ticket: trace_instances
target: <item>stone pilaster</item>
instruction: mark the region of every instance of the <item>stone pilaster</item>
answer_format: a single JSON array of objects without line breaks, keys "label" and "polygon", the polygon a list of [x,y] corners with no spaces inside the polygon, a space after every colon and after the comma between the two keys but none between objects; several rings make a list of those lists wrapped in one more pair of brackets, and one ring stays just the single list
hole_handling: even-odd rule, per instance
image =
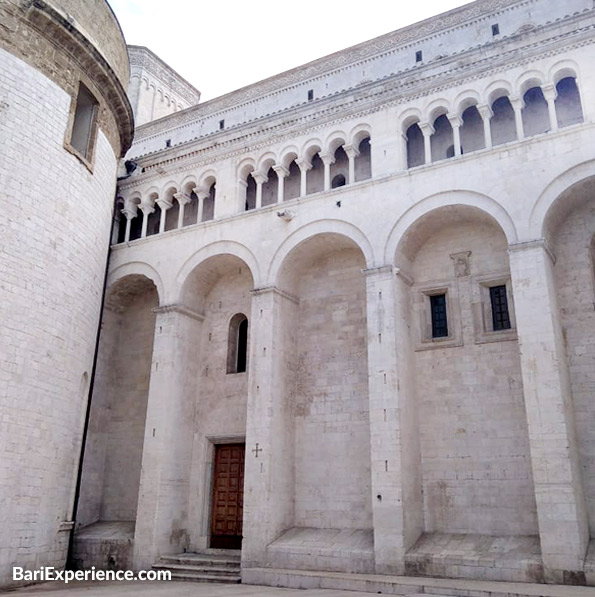
[{"label": "stone pilaster", "polygon": [[243,567],[266,566],[266,546],[293,524],[293,428],[290,409],[288,381],[289,363],[292,356],[293,336],[290,322],[294,320],[293,313],[296,307],[296,300],[275,288],[255,289],[252,300],[249,360],[248,367],[249,377],[244,498],[244,515],[242,557]]},{"label": "stone pilaster", "polygon": [[569,375],[556,295],[553,267],[553,257],[543,239],[512,245],[509,250],[511,274],[520,350],[525,403],[527,415],[540,535],[546,578],[548,582],[567,582],[582,568],[589,538],[588,527],[570,393]]},{"label": "stone pilaster", "polygon": [[146,419],[134,549],[134,565],[136,569],[148,569],[160,555],[182,552],[188,545],[188,507],[194,425],[194,407],[198,388],[197,357],[200,347],[200,332],[202,316],[180,305],[171,305],[156,308],[155,334]]},{"label": "stone pilaster", "polygon": [[418,428],[415,416],[415,385],[408,325],[409,315],[409,287],[407,279],[391,266],[365,270],[367,294],[368,357],[371,453],[371,469],[376,573],[403,574],[405,570],[404,555],[422,533],[422,506],[419,447],[417,438]]}]

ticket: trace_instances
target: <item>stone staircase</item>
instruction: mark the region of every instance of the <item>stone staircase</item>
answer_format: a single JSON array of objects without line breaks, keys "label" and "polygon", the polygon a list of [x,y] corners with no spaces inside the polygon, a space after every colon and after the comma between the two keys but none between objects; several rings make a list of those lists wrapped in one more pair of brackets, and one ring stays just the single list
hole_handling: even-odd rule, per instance
[{"label": "stone staircase", "polygon": [[241,583],[240,568],[241,551],[237,550],[226,550],[208,549],[201,553],[185,553],[174,555],[163,556],[151,567],[156,570],[169,570],[171,574],[171,579],[179,581],[220,583]]}]

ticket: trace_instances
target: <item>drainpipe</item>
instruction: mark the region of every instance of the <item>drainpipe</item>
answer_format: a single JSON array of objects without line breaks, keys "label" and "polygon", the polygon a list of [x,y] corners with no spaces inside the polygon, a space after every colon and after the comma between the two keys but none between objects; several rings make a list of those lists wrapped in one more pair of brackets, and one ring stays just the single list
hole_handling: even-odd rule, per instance
[{"label": "drainpipe", "polygon": [[[80,497],[83,467],[86,444],[89,426],[91,409],[95,378],[97,366],[101,329],[102,325],[109,267],[110,261],[112,240],[116,223],[115,217],[117,201],[117,194],[115,195],[112,211],[112,224],[110,228],[108,250],[106,259],[99,319],[95,342],[95,346],[89,386],[88,397],[78,464],[77,478],[71,516],[72,527],[69,533],[69,539],[66,563],[66,569],[74,569],[75,565],[73,559],[74,536],[76,528],[76,521]],[[126,178],[130,175],[123,177],[121,178]]]}]

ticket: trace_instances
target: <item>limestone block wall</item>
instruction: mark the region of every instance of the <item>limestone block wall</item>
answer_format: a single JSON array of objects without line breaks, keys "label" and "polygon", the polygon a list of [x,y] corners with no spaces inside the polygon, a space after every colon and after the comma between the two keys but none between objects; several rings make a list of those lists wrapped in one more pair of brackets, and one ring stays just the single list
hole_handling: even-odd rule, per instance
[{"label": "limestone block wall", "polygon": [[[506,239],[493,223],[478,221],[450,225],[444,219],[441,230],[434,230],[415,256],[412,267],[414,295],[448,285],[447,296],[450,306],[448,326],[455,338],[454,345],[443,349],[437,341],[421,346],[418,337],[415,357],[416,379],[416,396],[418,401],[425,519],[426,532],[472,533],[494,535],[537,534],[537,519],[517,339],[506,332],[503,341],[484,342],[477,328],[484,323],[478,315],[489,306],[480,302],[480,284],[505,281],[509,277]],[[452,256],[469,252],[466,272],[457,269]],[[413,310],[412,315],[414,334],[420,334],[419,311]]]},{"label": "limestone block wall", "polygon": [[81,433],[88,388],[86,382],[91,370],[108,244],[117,160],[109,141],[99,129],[93,174],[63,147],[72,97],[48,78],[0,48],[0,130],[3,140],[0,168],[3,182],[0,197],[4,217],[0,225],[3,258],[0,262],[2,281],[2,346],[0,396],[6,415],[2,428],[1,505],[4,521],[0,529],[0,584],[9,580],[10,565],[46,564],[60,567],[64,562],[68,537],[66,521],[70,520]]},{"label": "limestone block wall", "polygon": [[293,368],[294,386],[292,401],[295,435],[295,527],[366,529],[372,527],[370,495],[370,442],[368,410],[365,303],[365,285],[361,271],[365,265],[361,255],[356,249],[330,252],[318,258],[302,275],[298,284],[299,306],[294,324],[297,337],[297,351]]}]

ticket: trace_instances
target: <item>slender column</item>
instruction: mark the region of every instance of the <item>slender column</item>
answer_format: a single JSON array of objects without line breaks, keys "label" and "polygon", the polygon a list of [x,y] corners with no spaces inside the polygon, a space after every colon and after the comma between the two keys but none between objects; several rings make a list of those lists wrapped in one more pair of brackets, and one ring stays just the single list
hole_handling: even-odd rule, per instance
[{"label": "slender column", "polygon": [[143,214],[142,225],[141,238],[145,238],[147,233],[147,229],[148,219],[149,215],[155,211],[155,209],[153,205],[149,203],[141,203],[139,206]]},{"label": "slender column", "polygon": [[268,177],[260,173],[256,172],[252,172],[252,176],[257,184],[256,191],[256,203],[255,208],[257,209],[262,206],[262,185],[268,181]]},{"label": "slender column", "polygon": [[574,426],[568,367],[556,293],[553,267],[554,259],[544,240],[539,240],[515,244],[509,247],[510,265],[520,351],[525,406],[527,415],[530,445],[542,554],[547,582],[563,583],[576,572],[579,579],[589,539],[589,533],[577,443]]},{"label": "slender column", "polygon": [[406,133],[401,133],[400,138],[400,155],[399,157],[400,161],[399,166],[399,170],[406,170],[409,168],[408,159],[408,141]]},{"label": "slender column", "polygon": [[404,555],[420,536],[423,526],[421,483],[420,478],[420,454],[416,431],[418,427],[416,420],[414,375],[412,359],[413,352],[409,335],[409,280],[390,265],[365,271],[368,338],[368,373],[370,416],[372,499],[376,572],[387,574],[403,574],[405,570]]},{"label": "slender column", "polygon": [[515,123],[517,136],[517,140],[524,140],[524,129],[522,115],[522,111],[525,106],[523,98],[519,96],[511,96],[509,99],[514,111],[515,119]]},{"label": "slender column", "polygon": [[358,149],[351,145],[344,145],[343,148],[348,158],[349,162],[349,175],[348,184],[353,184],[355,181],[355,160],[360,154]]},{"label": "slender column", "polygon": [[196,195],[198,200],[197,217],[197,223],[201,223],[203,218],[204,205],[204,201],[210,194],[200,187],[195,187],[193,190]]},{"label": "slender column", "polygon": [[183,227],[184,217],[185,205],[191,201],[191,199],[189,195],[183,192],[179,192],[174,194],[174,198],[178,201],[179,205],[179,209],[177,229],[181,229]]},{"label": "slender column", "polygon": [[460,132],[460,128],[463,123],[461,117],[455,114],[448,114],[447,117],[452,127],[453,133],[454,153],[455,157],[459,157],[462,153]]},{"label": "slender column", "polygon": [[330,169],[331,165],[335,163],[335,159],[333,155],[327,153],[323,154],[319,154],[319,155],[324,165],[324,190],[326,191],[330,190],[331,185],[330,176]]},{"label": "slender column", "polygon": [[425,162],[426,166],[432,163],[431,140],[431,136],[436,132],[433,126],[427,122],[420,122],[418,125],[423,135],[424,139]]},{"label": "slender column", "polygon": [[291,385],[286,363],[297,305],[297,300],[273,287],[253,290],[250,326],[250,341],[248,365],[248,395],[246,433],[246,452],[244,498],[244,537],[242,547],[242,565],[247,568],[266,565],[266,546],[279,536],[291,523],[294,496],[293,475],[293,435],[291,421]]},{"label": "slender column", "polygon": [[486,104],[476,106],[483,122],[484,132],[485,149],[491,149],[493,145],[491,131],[491,119],[493,115],[493,112],[490,106]]},{"label": "slender column", "polygon": [[193,432],[195,401],[198,390],[198,377],[196,373],[196,365],[200,347],[202,316],[180,305],[169,305],[153,309],[156,314],[152,361],[148,396],[137,515],[135,532],[133,564],[135,569],[148,569],[160,555],[178,553],[187,548],[187,535],[182,531],[188,528],[187,514],[192,464]]},{"label": "slender column", "polygon": [[130,238],[131,228],[131,222],[133,218],[137,216],[138,212],[138,208],[137,204],[130,201],[125,201],[125,207],[120,212],[126,217],[127,223],[126,221],[125,237],[124,242],[129,242]]},{"label": "slender column", "polygon": [[160,209],[160,220],[159,233],[163,233],[165,231],[166,217],[167,210],[172,207],[171,201],[164,199],[158,199],[156,202]]},{"label": "slender column", "polygon": [[555,101],[558,95],[556,87],[553,83],[544,84],[541,88],[548,105],[548,111],[550,123],[550,130],[555,133],[558,129],[558,123],[556,110]]},{"label": "slender column", "polygon": [[277,173],[278,181],[278,195],[277,202],[281,204],[284,200],[284,182],[285,178],[289,175],[289,170],[281,165],[277,165],[272,168]]},{"label": "slender column", "polygon": [[307,172],[312,168],[312,164],[308,161],[304,159],[295,160],[300,170],[301,177],[300,182],[300,197],[305,197],[307,194]]}]

